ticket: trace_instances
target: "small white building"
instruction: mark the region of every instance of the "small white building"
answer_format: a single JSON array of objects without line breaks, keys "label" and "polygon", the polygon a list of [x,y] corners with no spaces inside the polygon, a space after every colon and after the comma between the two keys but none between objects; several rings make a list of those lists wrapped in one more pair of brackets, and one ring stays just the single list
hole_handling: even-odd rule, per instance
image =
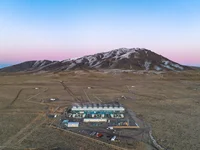
[{"label": "small white building", "polygon": [[50,98],[51,101],[55,101],[57,99],[53,98]]},{"label": "small white building", "polygon": [[67,125],[67,127],[79,127],[79,122],[68,122]]},{"label": "small white building", "polygon": [[107,122],[107,119],[105,118],[84,118],[83,122]]}]

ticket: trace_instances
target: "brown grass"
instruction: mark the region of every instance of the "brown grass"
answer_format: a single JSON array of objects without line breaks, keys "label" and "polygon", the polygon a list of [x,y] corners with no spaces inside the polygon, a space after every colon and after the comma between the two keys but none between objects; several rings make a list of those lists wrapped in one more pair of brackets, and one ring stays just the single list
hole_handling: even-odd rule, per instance
[{"label": "brown grass", "polygon": [[[200,149],[199,138],[200,140],[200,120],[199,122],[200,111],[199,107],[200,101],[200,75],[199,71],[181,72],[171,72],[163,74],[148,73],[146,74],[120,73],[106,73],[94,71],[85,72],[81,71],[74,71],[70,72],[64,72],[56,74],[49,73],[35,74],[16,74],[0,76],[0,127],[1,131],[0,138],[0,147],[10,138],[16,134],[35,118],[36,115],[47,112],[48,108],[56,108],[56,106],[69,105],[74,102],[74,98],[68,93],[63,88],[59,81],[64,81],[67,86],[71,89],[76,96],[85,100],[89,99],[94,102],[98,102],[100,100],[104,102],[114,101],[117,100],[135,112],[139,117],[147,122],[151,125],[154,137],[160,145],[167,149],[183,150],[193,150]],[[105,146],[94,143],[68,135],[59,131],[53,130],[43,125],[42,125],[25,139],[20,145],[13,144],[13,149],[38,148],[49,149],[53,147],[59,147],[71,149],[79,149],[80,146],[83,149],[109,149]],[[41,102],[52,97],[60,98],[60,100],[56,102],[46,103]],[[19,96],[11,106],[7,107],[17,95],[18,91],[23,88],[24,89]],[[135,146],[135,149],[150,149],[142,143]],[[125,99],[121,98],[122,94],[123,95],[128,98]],[[40,93],[39,95],[29,99],[31,97],[38,94],[36,93]],[[39,87],[39,89],[35,91],[34,87]],[[6,149],[12,148],[12,145]],[[89,86],[94,88],[88,89]],[[47,91],[43,92],[47,87]]]}]

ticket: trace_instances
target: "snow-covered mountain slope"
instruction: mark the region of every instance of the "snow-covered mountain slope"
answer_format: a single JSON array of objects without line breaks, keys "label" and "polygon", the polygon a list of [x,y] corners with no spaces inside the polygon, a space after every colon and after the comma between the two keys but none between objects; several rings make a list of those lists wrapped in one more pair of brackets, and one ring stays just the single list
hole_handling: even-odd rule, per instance
[{"label": "snow-covered mountain slope", "polygon": [[99,53],[78,58],[74,59],[68,59],[61,61],[50,61],[46,60],[40,61],[30,61],[19,64],[1,69],[0,71],[8,72],[25,71],[62,71],[76,69],[98,69],[102,68],[107,69],[120,69],[143,70],[153,70],[160,71],[165,70],[180,71],[188,69],[192,69],[190,67],[184,66],[170,60],[149,50],[145,49],[135,48],[127,49],[129,48],[119,48],[121,49],[117,49],[107,52]]},{"label": "snow-covered mountain slope", "polygon": [[53,63],[53,61],[45,60],[40,60],[38,61],[27,61],[22,63],[7,67],[0,69],[1,72],[14,72],[25,71],[29,71],[36,70],[43,67],[44,66],[48,66],[48,65]]}]

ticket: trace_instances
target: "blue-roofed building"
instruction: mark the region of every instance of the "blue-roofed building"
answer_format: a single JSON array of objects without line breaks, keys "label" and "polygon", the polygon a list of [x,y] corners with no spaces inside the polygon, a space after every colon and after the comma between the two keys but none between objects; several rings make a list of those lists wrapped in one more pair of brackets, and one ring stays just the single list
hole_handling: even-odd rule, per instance
[{"label": "blue-roofed building", "polygon": [[79,104],[73,105],[71,109],[71,113],[73,118],[86,118],[84,117],[91,118],[107,118],[108,116],[109,115],[112,119],[112,117],[115,118],[115,117],[122,118],[124,117],[125,108],[120,104],[119,103],[111,104],[103,104],[99,103],[93,104],[89,103],[91,104]]}]

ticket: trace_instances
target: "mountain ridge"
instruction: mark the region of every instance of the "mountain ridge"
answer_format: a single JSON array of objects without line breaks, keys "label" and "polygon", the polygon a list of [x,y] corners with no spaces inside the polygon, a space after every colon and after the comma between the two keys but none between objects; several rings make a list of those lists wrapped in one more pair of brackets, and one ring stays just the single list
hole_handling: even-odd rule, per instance
[{"label": "mountain ridge", "polygon": [[22,62],[22,63],[0,69],[0,72],[9,72],[32,71],[51,71],[55,72],[60,71],[64,71],[78,69],[121,69],[140,70],[144,70],[149,71],[147,70],[164,71],[181,71],[185,70],[192,69],[191,67],[185,66],[175,62],[169,59],[150,50],[143,48],[118,48],[120,49],[116,49],[106,52],[98,53],[91,55],[87,55],[85,56],[72,59],[67,59],[60,61],[41,60],[35,61],[30,61]]}]

